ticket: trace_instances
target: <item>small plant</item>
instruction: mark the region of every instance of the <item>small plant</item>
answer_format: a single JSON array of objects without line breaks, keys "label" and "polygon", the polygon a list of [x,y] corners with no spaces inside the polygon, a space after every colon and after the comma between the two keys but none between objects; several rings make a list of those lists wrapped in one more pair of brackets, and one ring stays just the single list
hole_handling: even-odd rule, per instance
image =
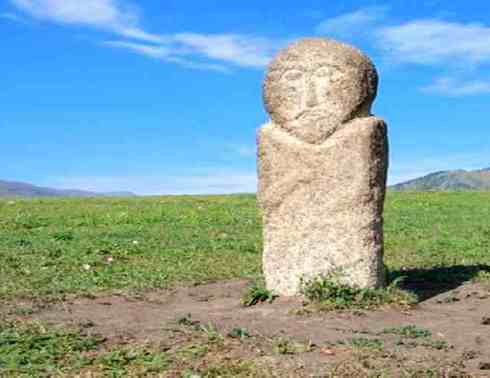
[{"label": "small plant", "polygon": [[190,344],[178,350],[177,355],[181,358],[185,359],[189,358],[194,359],[198,359],[203,357],[208,353],[209,349],[208,345],[204,344]]},{"label": "small plant", "polygon": [[262,285],[257,283],[254,283],[248,287],[245,292],[242,296],[240,301],[243,306],[248,307],[253,306],[259,303],[263,302],[267,302],[271,303],[277,296],[273,294],[273,292],[269,290]]},{"label": "small plant", "polygon": [[209,341],[219,341],[223,339],[223,337],[218,330],[213,324],[209,323],[208,325],[202,325],[202,324],[197,327],[200,331],[204,332],[208,338]]},{"label": "small plant", "polygon": [[31,315],[35,313],[35,309],[31,307],[27,306],[18,306],[20,307],[16,307],[12,312],[14,314],[20,316],[26,316]]},{"label": "small plant", "polygon": [[397,335],[408,338],[427,338],[431,336],[431,332],[427,330],[418,327],[414,325],[407,325],[405,326],[389,328],[384,329],[381,333],[384,334],[392,334]]},{"label": "small plant", "polygon": [[432,340],[422,343],[422,346],[438,350],[446,350],[450,348],[450,346],[446,341],[440,340]]},{"label": "small plant", "polygon": [[481,352],[474,350],[464,350],[462,354],[463,361],[464,360],[472,360],[476,358],[480,355],[481,355]]},{"label": "small plant", "polygon": [[311,341],[305,342],[307,343],[297,342],[289,339],[281,338],[277,338],[273,343],[273,351],[278,354],[287,355],[297,354],[302,353],[310,352],[316,347]]},{"label": "small plant", "polygon": [[399,346],[403,346],[407,348],[415,348],[419,346],[419,344],[414,340],[408,340],[400,338],[395,344],[395,345]]},{"label": "small plant", "polygon": [[232,338],[236,338],[241,340],[251,337],[247,329],[243,328],[235,328],[229,332],[228,335],[228,336]]},{"label": "small plant", "polygon": [[32,241],[25,239],[21,239],[17,241],[16,240],[15,244],[20,247],[31,247],[32,245]]},{"label": "small plant", "polygon": [[350,286],[340,282],[338,274],[331,274],[331,275],[318,277],[309,281],[302,281],[301,286],[301,292],[310,302],[321,305],[319,309],[326,310],[363,309],[370,309],[378,307],[385,304],[396,304],[406,306],[416,303],[417,300],[414,295],[406,292],[398,288],[399,281],[392,282],[387,288],[377,289],[368,288],[364,289]]},{"label": "small plant", "polygon": [[384,345],[383,341],[378,339],[373,339],[361,337],[357,337],[359,338],[352,338],[348,340],[345,342],[341,342],[341,344],[345,344],[354,348],[361,349],[383,349]]},{"label": "small plant", "polygon": [[153,373],[161,372],[165,370],[169,364],[167,355],[164,353],[151,351],[141,347],[129,348],[111,351],[100,356],[93,361],[96,366],[104,371],[107,376],[115,377],[134,376],[147,376]]},{"label": "small plant", "polygon": [[177,318],[177,324],[184,326],[192,326],[197,324],[199,322],[191,320],[193,319],[190,313],[189,313],[187,314],[186,314]]},{"label": "small plant", "polygon": [[[387,328],[378,334],[392,334],[401,336],[400,340],[397,341],[396,345],[404,346],[406,347],[413,348],[421,346],[424,347],[439,350],[446,350],[452,347],[444,340],[433,340],[430,338],[432,335],[430,331],[420,328],[414,325],[401,326],[403,327]],[[423,339],[420,341],[415,339]]]},{"label": "small plant", "polygon": [[185,378],[226,377],[260,377],[264,376],[263,372],[257,367],[253,361],[235,361],[231,360],[229,361],[219,362],[205,368],[199,371],[199,373],[191,372],[191,375],[186,375]]},{"label": "small plant", "polygon": [[59,241],[65,241],[65,242],[74,240],[75,238],[73,232],[69,231],[60,231],[55,233],[54,232],[53,238],[54,240]]}]

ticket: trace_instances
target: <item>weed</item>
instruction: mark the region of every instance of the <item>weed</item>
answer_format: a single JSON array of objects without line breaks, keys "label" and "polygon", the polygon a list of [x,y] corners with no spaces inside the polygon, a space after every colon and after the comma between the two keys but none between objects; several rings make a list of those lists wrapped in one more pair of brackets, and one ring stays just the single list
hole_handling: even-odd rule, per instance
[{"label": "weed", "polygon": [[53,235],[53,239],[57,241],[71,241],[75,239],[73,232],[69,231],[58,231],[60,232],[55,232]]},{"label": "weed", "polygon": [[403,346],[410,348],[415,348],[420,346],[432,349],[441,350],[447,350],[451,348],[451,347],[446,341],[440,340],[425,340],[421,342],[417,342],[416,339],[411,338],[413,339],[406,340],[408,339],[401,339],[396,342],[396,345]]},{"label": "weed", "polygon": [[316,347],[311,341],[305,342],[299,342],[289,339],[281,337],[273,340],[273,344],[272,348],[275,354],[281,354],[290,354],[288,355],[310,352]]},{"label": "weed", "polygon": [[344,344],[353,348],[362,349],[375,349],[379,350],[384,348],[384,343],[382,340],[376,339],[365,338],[361,337],[356,337],[358,338],[351,338],[344,342],[339,343]]},{"label": "weed", "polygon": [[253,283],[248,287],[244,293],[241,298],[241,304],[246,307],[253,306],[261,302],[267,302],[271,303],[277,296],[273,294],[273,292],[269,290],[262,285],[257,283]]},{"label": "weed", "polygon": [[167,354],[157,351],[152,351],[143,347],[125,348],[101,352],[100,348],[104,340],[100,337],[83,335],[79,330],[67,330],[48,327],[36,322],[25,323],[11,322],[1,322],[0,327],[0,376],[54,376],[65,375],[72,376],[81,371],[102,372],[111,377],[136,376],[141,376],[165,370],[169,362]]},{"label": "weed", "polygon": [[187,358],[196,359],[204,357],[207,353],[208,353],[209,349],[208,345],[204,344],[190,344],[178,350],[177,355],[184,359]]},{"label": "weed", "polygon": [[32,242],[29,240],[24,239],[20,239],[14,243],[21,248],[25,248],[30,247],[32,246]]},{"label": "weed", "polygon": [[408,338],[427,338],[431,336],[431,332],[428,330],[420,328],[415,325],[407,325],[405,326],[395,327],[391,328],[387,328],[382,331],[381,334],[392,334],[397,335]]},{"label": "weed", "polygon": [[23,375],[32,375],[36,376],[55,375],[70,371],[72,366],[83,366],[89,362],[82,354],[96,349],[102,341],[102,338],[82,336],[79,331],[52,329],[47,328],[39,323],[1,322],[0,327],[0,376]]},{"label": "weed", "polygon": [[35,313],[35,309],[33,307],[27,306],[18,306],[11,312],[14,314],[18,316],[26,316],[31,315]]},{"label": "weed", "polygon": [[138,348],[130,348],[111,351],[99,357],[94,360],[94,365],[103,371],[108,375],[112,377],[137,376],[144,376],[153,373],[164,371],[167,367],[169,363],[168,357],[165,353],[149,351],[144,348],[140,347]]},{"label": "weed", "polygon": [[480,351],[472,350],[464,350],[462,354],[462,359],[465,360],[472,360],[476,358],[481,355],[481,353]]},{"label": "weed", "polygon": [[375,308],[385,304],[395,304],[403,306],[408,306],[416,302],[416,298],[411,294],[401,290],[398,287],[399,281],[392,282],[387,288],[379,289],[363,289],[350,286],[340,282],[339,277],[335,274],[331,275],[318,277],[309,281],[302,281],[302,293],[310,302],[320,306],[314,306],[320,310],[368,309]]},{"label": "weed", "polygon": [[210,323],[207,325],[199,325],[197,329],[204,333],[207,337],[209,341],[213,342],[215,341],[219,341],[223,340],[223,337],[218,330],[217,327]]},{"label": "weed", "polygon": [[440,340],[431,340],[429,341],[423,342],[421,345],[425,347],[426,347],[438,350],[446,350],[450,348],[450,346],[446,341]]},{"label": "weed", "polygon": [[243,340],[243,339],[251,337],[250,334],[247,329],[243,328],[235,328],[229,332],[228,335],[229,337]]},{"label": "weed", "polygon": [[205,378],[236,377],[257,377],[264,376],[263,372],[258,370],[258,369],[253,361],[228,361],[226,362],[217,363],[203,370],[198,373],[192,372],[186,377],[191,378]]},{"label": "weed", "polygon": [[192,317],[190,313],[185,315],[184,315],[177,318],[177,324],[185,326],[192,326],[198,324],[198,321],[196,321],[192,320]]},{"label": "weed", "polygon": [[191,329],[194,331],[200,332],[205,334],[210,342],[221,341],[223,340],[223,337],[219,331],[216,326],[211,323],[207,324],[208,325],[202,324],[196,320],[192,320],[191,314],[187,314],[176,319],[178,324],[187,327],[192,327]]}]

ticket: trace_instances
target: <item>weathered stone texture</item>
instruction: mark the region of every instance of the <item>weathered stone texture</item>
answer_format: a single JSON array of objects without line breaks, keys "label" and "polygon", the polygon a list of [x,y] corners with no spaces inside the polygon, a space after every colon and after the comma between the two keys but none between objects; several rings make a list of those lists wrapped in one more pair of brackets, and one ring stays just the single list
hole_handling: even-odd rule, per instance
[{"label": "weathered stone texture", "polygon": [[282,295],[294,295],[299,293],[301,278],[309,279],[335,271],[345,283],[361,287],[378,287],[384,285],[383,256],[383,220],[382,215],[386,183],[387,153],[386,125],[383,121],[370,115],[370,107],[376,95],[377,81],[376,70],[368,58],[352,47],[325,39],[305,39],[280,52],[269,68],[264,87],[264,102],[272,120],[259,131],[258,146],[259,202],[263,212],[264,230],[264,251],[263,264],[267,287]]}]

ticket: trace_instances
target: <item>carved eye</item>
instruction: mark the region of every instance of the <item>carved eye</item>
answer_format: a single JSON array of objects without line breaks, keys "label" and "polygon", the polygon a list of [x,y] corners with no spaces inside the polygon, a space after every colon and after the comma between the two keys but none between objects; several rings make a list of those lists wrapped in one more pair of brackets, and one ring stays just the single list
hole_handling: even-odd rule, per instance
[{"label": "carved eye", "polygon": [[321,67],[315,71],[315,77],[323,79],[327,79],[331,82],[335,82],[343,78],[345,74],[345,73],[338,68],[329,66],[329,67],[323,66],[325,67]]},{"label": "carved eye", "polygon": [[303,77],[303,72],[298,70],[290,70],[286,71],[282,78],[282,80],[287,81],[297,81],[302,79]]}]

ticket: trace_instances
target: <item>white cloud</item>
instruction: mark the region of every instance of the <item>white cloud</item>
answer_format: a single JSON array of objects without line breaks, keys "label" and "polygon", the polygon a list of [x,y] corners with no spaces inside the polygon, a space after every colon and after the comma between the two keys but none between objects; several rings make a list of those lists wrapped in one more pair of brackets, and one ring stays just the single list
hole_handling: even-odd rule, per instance
[{"label": "white cloud", "polygon": [[350,13],[343,14],[326,20],[319,24],[316,29],[318,34],[324,34],[328,36],[334,36],[342,38],[349,38],[358,35],[366,34],[367,29],[375,27],[377,22],[385,18],[388,8],[386,7],[369,7],[367,8],[359,9]]},{"label": "white cloud", "polygon": [[61,24],[82,25],[100,30],[111,32],[128,40],[106,41],[102,45],[130,50],[129,51],[183,66],[188,68],[230,72],[228,68],[222,63],[243,67],[264,67],[270,59],[278,44],[274,41],[264,38],[254,36],[237,34],[215,34],[181,33],[162,35],[148,33],[139,26],[141,22],[138,10],[127,1],[115,0],[10,0],[17,8],[38,19],[45,20]]},{"label": "white cloud", "polygon": [[106,41],[101,44],[115,48],[119,48],[128,50],[138,54],[157,59],[171,63],[174,63],[187,68],[199,70],[207,70],[228,73],[231,71],[226,66],[218,64],[199,62],[176,56],[178,52],[174,49],[165,46],[157,45],[152,45],[123,41]]},{"label": "white cloud", "polygon": [[125,37],[153,42],[160,42],[161,38],[157,35],[151,34],[146,32],[139,27],[140,20],[138,11],[135,7],[117,0],[12,0],[11,1],[17,8],[38,19],[51,21],[57,23],[83,25],[113,32]]},{"label": "white cloud", "polygon": [[137,21],[137,16],[133,11],[120,9],[113,0],[15,0],[11,0],[13,4],[37,18],[48,19],[58,22],[74,24],[84,24],[102,27],[109,27],[127,25],[134,25]]},{"label": "white cloud", "polygon": [[130,191],[140,195],[188,194],[219,194],[242,193],[256,193],[257,183],[256,173],[252,172],[231,172],[219,170],[211,170],[209,172],[177,176],[173,175],[159,177],[153,176],[138,176],[96,177],[89,177],[55,178],[48,181],[42,184],[63,189],[69,189],[73,188],[99,192]]},{"label": "white cloud", "polygon": [[170,51],[166,47],[160,46],[143,44],[139,43],[124,41],[106,41],[102,43],[105,45],[116,48],[121,48],[129,50],[139,54],[145,55],[149,57],[162,59],[167,57],[170,55]]},{"label": "white cloud", "polygon": [[[438,66],[445,67],[448,72],[455,71],[459,77],[464,73],[470,72],[477,76],[479,67],[490,63],[490,27],[480,23],[464,23],[452,22],[436,19],[416,19],[397,25],[388,25],[386,19],[387,7],[373,7],[361,9],[332,18],[326,20],[316,27],[318,33],[349,39],[355,37],[369,37],[385,58],[391,63],[407,63],[431,66]],[[490,81],[479,78],[464,81],[455,77],[444,77],[436,79],[432,84],[420,89],[426,93],[450,96],[463,96],[490,93]]]},{"label": "white cloud", "polygon": [[244,35],[230,34],[214,34],[180,33],[173,36],[174,41],[185,49],[188,49],[194,53],[200,54],[212,59],[229,62],[233,63],[240,66],[251,67],[261,67],[266,65],[277,47],[275,43],[265,38]]},{"label": "white cloud", "polygon": [[162,42],[162,37],[157,35],[148,33],[138,28],[130,27],[126,27],[119,30],[118,31],[121,36],[132,39],[137,39],[142,40],[148,42],[157,43]]},{"label": "white cloud", "polygon": [[186,68],[197,70],[214,71],[224,73],[229,73],[232,71],[228,67],[220,64],[207,63],[188,60],[188,59],[172,56],[165,59],[168,62],[174,63]]},{"label": "white cloud", "polygon": [[266,65],[270,59],[276,44],[267,39],[244,35],[232,35],[224,34],[206,35],[194,33],[182,33],[178,34],[161,36],[162,43],[155,45],[144,44],[125,41],[106,41],[103,45],[127,49],[133,52],[175,63],[190,68],[229,72],[228,68],[222,64],[202,62],[203,59],[229,64],[236,66],[257,68]]},{"label": "white cloud", "polygon": [[490,62],[490,27],[481,24],[448,22],[435,19],[422,19],[408,22],[402,25],[381,27],[376,32],[379,47],[390,57],[397,61],[402,62],[424,64],[444,64],[456,62],[462,62],[476,65]]},{"label": "white cloud", "polygon": [[457,79],[448,77],[442,77],[435,80],[435,82],[420,89],[426,93],[431,93],[448,96],[454,97],[481,94],[490,93],[490,81],[477,80],[473,81],[461,81]]}]

